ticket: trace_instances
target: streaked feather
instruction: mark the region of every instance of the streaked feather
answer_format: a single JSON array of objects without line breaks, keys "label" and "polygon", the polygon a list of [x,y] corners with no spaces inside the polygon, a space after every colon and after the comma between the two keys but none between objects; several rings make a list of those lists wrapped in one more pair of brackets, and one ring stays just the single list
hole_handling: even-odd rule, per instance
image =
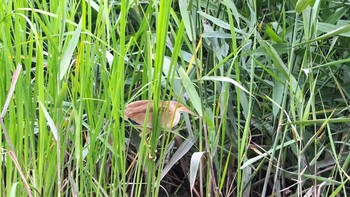
[{"label": "streaked feather", "polygon": [[[185,112],[194,115],[196,114],[182,104],[176,101],[160,101],[159,105],[161,113],[160,121],[161,123],[161,127],[166,128],[172,128],[177,125],[180,119],[180,113]],[[129,119],[134,122],[140,125],[144,124],[148,107],[149,107],[149,110],[147,122],[147,127],[152,127],[152,118],[154,109],[153,108],[153,100],[141,100],[137,101],[131,103],[126,106],[124,114],[124,119]]]}]

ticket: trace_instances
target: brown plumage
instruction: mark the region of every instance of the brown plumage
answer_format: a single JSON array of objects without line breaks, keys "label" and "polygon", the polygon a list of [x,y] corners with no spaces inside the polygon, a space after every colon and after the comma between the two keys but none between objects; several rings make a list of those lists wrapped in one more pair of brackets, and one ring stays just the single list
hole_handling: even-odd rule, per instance
[{"label": "brown plumage", "polygon": [[[159,119],[162,129],[171,129],[179,123],[180,117],[180,112],[185,112],[194,115],[196,114],[182,104],[176,101],[160,101],[159,106],[159,113],[161,113],[160,120]],[[129,119],[134,122],[140,125],[144,125],[147,110],[149,105],[149,110],[147,123],[147,127],[152,128],[152,118],[154,109],[153,108],[154,104],[152,100],[142,100],[136,101],[131,103],[126,106],[124,114],[125,119]]]}]

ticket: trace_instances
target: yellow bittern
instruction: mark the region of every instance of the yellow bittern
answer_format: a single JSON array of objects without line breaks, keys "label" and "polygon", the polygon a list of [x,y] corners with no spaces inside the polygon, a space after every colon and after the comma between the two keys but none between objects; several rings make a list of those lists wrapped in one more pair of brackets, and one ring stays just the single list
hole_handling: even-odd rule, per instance
[{"label": "yellow bittern", "polygon": [[[180,119],[180,113],[185,112],[194,115],[196,114],[179,102],[175,101],[160,101],[159,106],[160,120],[159,120],[161,128],[166,129],[171,129],[179,123]],[[149,107],[148,117],[146,125],[148,128],[152,128],[152,118],[154,109],[153,108],[154,104],[152,100],[142,100],[136,101],[131,103],[126,106],[124,114],[124,118],[136,123],[140,125],[144,125],[147,111],[148,107]]]}]

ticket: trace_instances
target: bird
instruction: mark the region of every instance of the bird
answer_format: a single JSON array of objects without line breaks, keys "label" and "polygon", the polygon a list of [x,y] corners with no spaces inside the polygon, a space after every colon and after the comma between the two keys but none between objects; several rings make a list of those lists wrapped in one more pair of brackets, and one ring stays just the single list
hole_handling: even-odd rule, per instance
[{"label": "bird", "polygon": [[[181,113],[185,112],[192,115],[196,115],[195,113],[181,103],[177,101],[159,101],[159,113],[161,113],[159,121],[162,129],[171,129],[176,126],[179,122]],[[152,128],[152,120],[154,109],[154,100],[138,100],[140,101],[135,101],[128,104],[125,108],[124,115],[124,119],[129,120],[133,123],[135,123],[141,126],[145,125],[145,121],[147,110],[149,107],[148,118],[146,123],[148,128]]]}]

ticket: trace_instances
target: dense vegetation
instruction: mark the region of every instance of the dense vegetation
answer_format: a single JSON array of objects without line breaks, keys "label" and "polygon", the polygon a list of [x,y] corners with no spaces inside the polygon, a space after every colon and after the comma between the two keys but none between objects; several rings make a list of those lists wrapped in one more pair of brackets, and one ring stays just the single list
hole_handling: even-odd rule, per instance
[{"label": "dense vegetation", "polygon": [[[206,194],[214,196],[346,196],[350,193],[349,177],[350,79],[350,21],[349,2],[341,0],[279,0],[222,0],[107,1],[86,0],[44,1],[1,1],[0,18],[0,66],[1,146],[0,191],[1,196],[172,196],[202,196]],[[156,107],[161,100],[177,100],[186,105],[198,115],[183,114],[180,124],[174,129],[160,129],[158,111],[153,112],[153,130],[136,128],[131,122],[123,120],[125,106],[131,101],[153,99]]]}]

